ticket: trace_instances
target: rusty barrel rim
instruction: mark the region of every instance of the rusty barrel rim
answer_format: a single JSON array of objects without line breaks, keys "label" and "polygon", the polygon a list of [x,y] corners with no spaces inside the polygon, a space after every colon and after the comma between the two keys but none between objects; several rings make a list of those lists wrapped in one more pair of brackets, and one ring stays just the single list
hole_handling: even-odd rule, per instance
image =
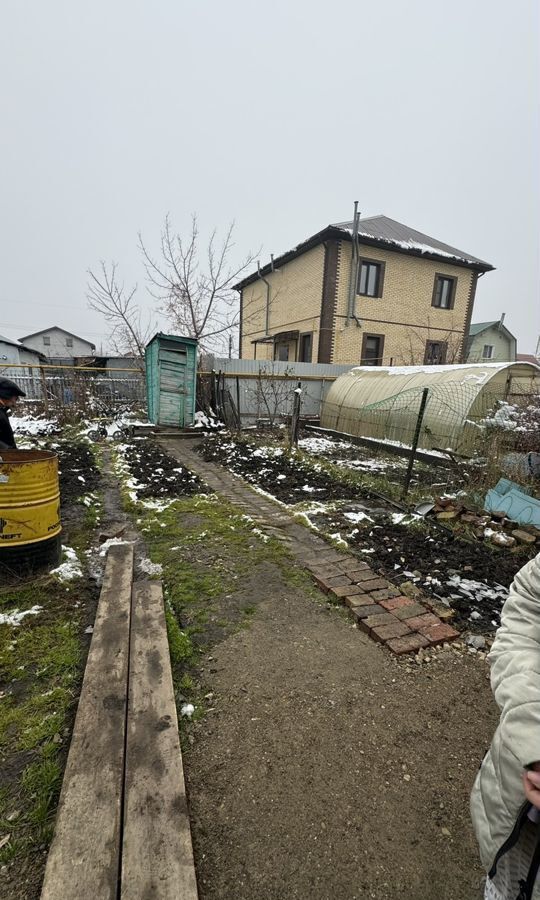
[{"label": "rusty barrel rim", "polygon": [[44,450],[22,449],[12,449],[8,450],[0,450],[0,470],[3,465],[10,465],[32,462],[37,462],[58,459],[58,455],[54,451]]}]

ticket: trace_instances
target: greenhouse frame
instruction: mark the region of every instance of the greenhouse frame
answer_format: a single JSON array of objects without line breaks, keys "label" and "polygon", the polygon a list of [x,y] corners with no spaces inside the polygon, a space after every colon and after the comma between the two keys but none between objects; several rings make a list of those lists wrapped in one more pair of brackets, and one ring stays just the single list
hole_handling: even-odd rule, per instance
[{"label": "greenhouse frame", "polygon": [[537,401],[540,393],[540,367],[530,363],[508,363],[390,367],[355,367],[335,380],[322,404],[320,424],[322,428],[360,437],[368,437],[408,446],[412,444],[419,416],[423,393],[427,388],[427,400],[420,430],[418,446],[432,450],[449,450],[469,456],[482,440],[490,424],[496,423],[504,404],[526,405],[530,398]]}]

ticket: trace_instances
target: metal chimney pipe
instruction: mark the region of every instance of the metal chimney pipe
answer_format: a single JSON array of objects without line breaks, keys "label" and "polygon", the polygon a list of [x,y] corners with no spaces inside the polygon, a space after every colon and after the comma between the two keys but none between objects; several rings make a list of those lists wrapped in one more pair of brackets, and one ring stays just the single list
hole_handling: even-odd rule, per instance
[{"label": "metal chimney pipe", "polygon": [[259,278],[263,281],[266,286],[266,298],[265,321],[265,335],[268,336],[269,334],[269,326],[270,304],[270,293],[271,285],[262,274],[260,266],[260,261],[257,261],[257,266],[258,274]]},{"label": "metal chimney pipe", "polygon": [[351,265],[348,298],[346,324],[350,324],[350,320],[354,315],[354,302],[357,286],[356,284],[358,271],[358,233],[359,219],[360,215],[358,211],[358,201],[354,202],[354,211],[351,246]]}]

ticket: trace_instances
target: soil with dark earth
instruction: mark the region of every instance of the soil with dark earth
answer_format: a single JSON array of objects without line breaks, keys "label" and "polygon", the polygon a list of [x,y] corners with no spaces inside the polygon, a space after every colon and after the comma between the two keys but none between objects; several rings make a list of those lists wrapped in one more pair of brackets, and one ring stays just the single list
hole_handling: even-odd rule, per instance
[{"label": "soil with dark earth", "polygon": [[139,482],[136,488],[136,492],[139,499],[188,496],[201,492],[204,488],[199,478],[180,465],[176,459],[164,452],[156,442],[143,438],[122,446],[122,453],[134,478]]},{"label": "soil with dark earth", "polygon": [[[327,460],[339,466],[359,472],[378,472],[384,475],[388,482],[398,485],[403,484],[409,459],[406,455],[390,454],[384,455],[365,446],[353,444],[345,440],[333,439],[326,439],[318,432],[308,432],[304,430],[298,447],[306,450],[316,459]],[[432,462],[427,463],[419,459],[415,460],[411,481],[411,486],[437,487],[442,494],[450,486],[454,491],[462,486],[467,476],[463,466],[458,467],[450,460],[446,463],[434,456]],[[321,449],[317,447],[318,440],[324,445]]]},{"label": "soil with dark earth", "polygon": [[221,438],[207,438],[200,447],[200,452],[205,460],[218,462],[226,466],[230,470],[241,475],[250,483],[256,485],[269,492],[277,499],[287,504],[293,504],[310,499],[324,501],[351,498],[351,485],[333,480],[321,466],[305,464],[300,455],[286,453],[285,449],[278,447],[267,447],[261,448],[254,444],[238,440],[231,441]]},{"label": "soil with dark earth", "polygon": [[[500,624],[500,612],[515,574],[539,550],[535,544],[509,551],[476,539],[469,540],[429,519],[401,525],[393,523],[399,508],[388,499],[378,498],[368,484],[365,489],[359,484],[352,485],[338,480],[315,460],[311,463],[295,453],[289,454],[276,445],[261,446],[253,440],[231,439],[223,435],[216,435],[206,439],[199,449],[204,459],[218,462],[288,505],[309,501],[335,503],[337,507],[310,514],[310,521],[324,533],[341,536],[352,548],[366,553],[365,559],[376,569],[397,584],[411,580],[425,593],[454,608],[456,626],[477,632],[492,633]],[[359,465],[368,464],[365,448],[348,447],[337,441],[335,453],[340,459],[359,459]],[[350,510],[363,509],[369,518],[354,525],[344,516],[349,507],[343,500],[351,501]],[[449,471],[434,465],[432,478],[450,477]],[[389,475],[386,465],[375,458],[374,466]],[[331,458],[334,451],[326,452],[320,456]],[[401,463],[395,463],[393,475]]]},{"label": "soil with dark earth", "polygon": [[335,509],[330,512],[311,516],[313,523],[332,533],[339,532],[353,549],[367,549],[366,559],[372,567],[398,585],[406,581],[411,581],[432,598],[444,601],[455,610],[454,625],[473,631],[485,633],[493,632],[500,623],[500,612],[512,581],[525,562],[536,554],[538,548],[522,548],[519,557],[504,549],[498,549],[478,540],[467,540],[429,521],[411,524],[394,524],[389,513],[383,510],[366,510],[376,523],[360,521],[353,528],[345,517],[343,509]]},{"label": "soil with dark earth", "polygon": [[54,443],[54,452],[58,454],[59,464],[59,473],[61,504],[64,508],[79,498],[98,489],[100,482],[100,473],[95,463],[93,454],[89,446],[83,442],[75,442],[63,441],[59,443]]}]

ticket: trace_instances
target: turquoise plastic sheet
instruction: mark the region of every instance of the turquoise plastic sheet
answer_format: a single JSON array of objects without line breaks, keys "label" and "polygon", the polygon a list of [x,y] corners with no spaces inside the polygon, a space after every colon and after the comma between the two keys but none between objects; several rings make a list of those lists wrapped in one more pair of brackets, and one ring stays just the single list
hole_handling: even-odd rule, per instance
[{"label": "turquoise plastic sheet", "polygon": [[522,525],[532,525],[540,529],[540,501],[529,495],[522,487],[507,479],[502,478],[493,489],[488,491],[484,505],[486,510],[490,512],[504,512],[510,520]]}]

